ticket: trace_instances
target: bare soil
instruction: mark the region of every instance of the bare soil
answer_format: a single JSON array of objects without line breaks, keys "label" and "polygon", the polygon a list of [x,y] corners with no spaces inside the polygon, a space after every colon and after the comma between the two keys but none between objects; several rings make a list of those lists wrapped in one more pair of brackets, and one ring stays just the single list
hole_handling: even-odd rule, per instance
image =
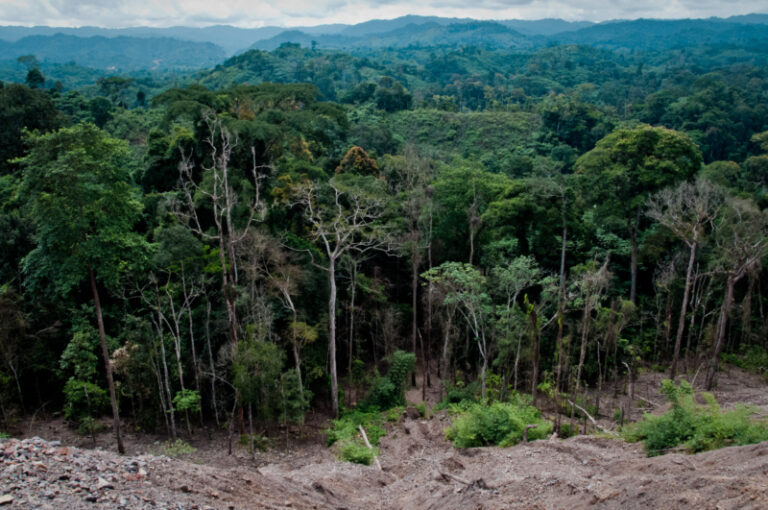
[{"label": "bare soil", "polygon": [[[439,413],[428,419],[401,418],[380,442],[382,470],[338,461],[321,442],[319,421],[297,434],[274,437],[274,448],[253,457],[240,445],[228,456],[225,435],[188,440],[198,451],[176,458],[147,454],[160,448],[154,436],[128,435],[129,457],[115,454],[108,432],[97,437],[97,449],[90,448],[92,440],[74,435],[61,421],[36,422],[23,431],[80,448],[65,448],[43,441],[0,440],[0,508],[4,497],[13,499],[6,508],[178,508],[411,509],[560,509],[564,508],[669,509],[768,509],[768,443],[730,448],[694,455],[677,453],[648,459],[639,445],[603,437],[589,436],[538,441],[503,449],[494,447],[457,450],[444,438],[444,430],[451,425],[449,416]],[[740,402],[756,405],[760,414],[768,414],[768,386],[765,379],[731,368],[720,375],[717,398],[725,407]],[[657,391],[664,374],[642,373],[636,384],[636,418],[644,410],[661,412],[663,398]],[[620,393],[602,399],[601,408],[606,416],[623,397]],[[599,419],[607,427],[615,426],[610,417]]]}]

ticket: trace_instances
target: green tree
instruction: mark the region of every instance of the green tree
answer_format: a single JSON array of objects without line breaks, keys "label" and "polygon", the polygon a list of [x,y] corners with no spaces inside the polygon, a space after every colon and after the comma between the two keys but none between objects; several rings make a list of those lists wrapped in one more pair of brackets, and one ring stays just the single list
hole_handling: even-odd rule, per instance
[{"label": "green tree", "polygon": [[475,338],[482,359],[481,376],[481,398],[486,399],[486,372],[490,355],[493,308],[490,297],[487,292],[487,281],[485,276],[481,274],[479,270],[472,265],[458,262],[447,262],[426,272],[422,275],[427,281],[445,289],[443,301],[444,305],[458,304],[458,310]]},{"label": "green tree", "polygon": [[687,135],[661,127],[642,125],[632,129],[619,129],[601,139],[593,149],[579,158],[576,163],[577,173],[581,176],[582,188],[587,199],[597,209],[600,216],[624,224],[631,243],[631,282],[630,299],[636,304],[639,232],[644,202],[650,194],[693,176],[700,168],[702,159],[699,149]]},{"label": "green tree", "polygon": [[93,124],[80,124],[48,134],[30,134],[27,139],[30,146],[30,153],[20,161],[24,169],[20,193],[25,198],[29,212],[37,227],[36,246],[23,261],[27,287],[37,291],[49,284],[56,295],[67,295],[85,280],[89,282],[93,299],[119,451],[124,454],[117,402],[108,351],[99,288],[114,289],[129,263],[130,255],[142,246],[140,237],[131,231],[142,209],[129,178],[128,146],[124,142],[110,138]]}]

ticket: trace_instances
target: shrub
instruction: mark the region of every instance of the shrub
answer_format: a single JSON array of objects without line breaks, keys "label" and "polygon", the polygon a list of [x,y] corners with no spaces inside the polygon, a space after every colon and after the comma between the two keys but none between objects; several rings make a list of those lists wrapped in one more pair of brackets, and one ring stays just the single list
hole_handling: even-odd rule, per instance
[{"label": "shrub", "polygon": [[445,390],[446,394],[442,401],[435,406],[435,410],[447,409],[453,404],[459,404],[464,402],[468,403],[475,402],[480,392],[480,384],[478,380],[465,385],[460,381],[455,385],[448,385]]},{"label": "shrub", "polygon": [[578,434],[578,430],[569,423],[562,423],[560,426],[560,438],[565,439],[574,436]]},{"label": "shrub", "polygon": [[[65,383],[64,390],[65,402],[64,411],[65,417],[75,425],[79,427],[83,421],[89,418],[92,420],[93,416],[97,416],[108,407],[109,401],[106,390],[90,382],[86,382],[72,377]],[[90,433],[86,426],[86,434]]]},{"label": "shrub", "polygon": [[99,433],[105,430],[105,426],[97,421],[93,417],[87,416],[80,419],[77,430],[78,435],[87,436]]},{"label": "shrub", "polygon": [[706,405],[697,404],[689,382],[683,381],[678,385],[666,379],[662,384],[662,391],[673,406],[662,416],[645,415],[642,420],[624,428],[624,437],[629,441],[643,441],[644,447],[649,456],[661,455],[680,446],[691,453],[715,449],[733,445],[743,445],[768,440],[768,421],[751,419],[755,409],[748,406],[737,406],[734,410],[723,412],[711,394],[702,393]]},{"label": "shrub", "polygon": [[[253,441],[254,449],[261,451],[265,451],[269,449],[272,445],[271,439],[267,437],[260,434],[253,434]],[[250,446],[251,434],[241,434],[238,443],[243,446]]]},{"label": "shrub", "polygon": [[177,439],[174,441],[169,440],[161,444],[155,443],[159,447],[156,449],[150,449],[149,453],[153,455],[162,455],[170,457],[179,457],[179,456],[193,453],[198,450],[181,439]]},{"label": "shrub", "polygon": [[728,363],[741,368],[750,372],[768,376],[768,350],[758,346],[754,345],[747,348],[741,355],[735,354],[723,353],[722,358],[723,362]]},{"label": "shrub", "polygon": [[404,408],[400,406],[394,407],[385,411],[385,417],[387,422],[397,422],[404,412]]},{"label": "shrub", "polygon": [[414,354],[398,350],[392,356],[391,364],[388,372],[386,376],[377,378],[373,381],[368,396],[357,406],[362,410],[385,410],[393,407],[405,405],[404,385],[407,374],[413,369],[416,359]]},{"label": "shrub", "polygon": [[341,460],[366,465],[371,465],[377,452],[356,441],[350,441],[344,443],[340,450],[339,456]]},{"label": "shrub", "polygon": [[191,412],[200,412],[200,407],[201,397],[198,391],[189,389],[185,389],[176,393],[173,399],[173,403],[175,411],[184,412],[188,411]]},{"label": "shrub", "polygon": [[499,402],[487,405],[476,403],[454,407],[458,412],[453,422],[453,426],[446,431],[446,437],[453,442],[455,447],[462,448],[491,445],[510,446],[522,440],[524,430],[527,425],[538,425],[528,431],[528,439],[541,439],[550,433],[552,429],[552,424],[542,419],[538,410],[522,397],[517,397],[513,403]]},{"label": "shrub", "polygon": [[328,436],[327,441],[327,445],[331,445],[337,442],[352,440],[359,433],[358,426],[363,427],[370,442],[374,446],[378,445],[379,439],[386,434],[382,424],[382,416],[380,412],[365,412],[354,410],[347,413],[337,420],[333,420],[331,429],[327,431]]},{"label": "shrub", "polygon": [[428,417],[428,410],[426,406],[426,403],[422,401],[415,406],[420,415],[420,416],[425,418]]}]

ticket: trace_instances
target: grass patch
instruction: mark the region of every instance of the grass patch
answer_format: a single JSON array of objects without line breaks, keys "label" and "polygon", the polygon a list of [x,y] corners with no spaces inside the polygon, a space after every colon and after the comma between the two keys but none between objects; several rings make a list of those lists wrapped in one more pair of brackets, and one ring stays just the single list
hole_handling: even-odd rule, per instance
[{"label": "grass patch", "polygon": [[662,391],[673,406],[662,416],[645,414],[643,419],[624,428],[623,435],[626,440],[633,442],[642,441],[648,456],[661,455],[675,449],[681,448],[691,453],[695,453],[735,445],[746,445],[768,440],[768,421],[752,419],[755,409],[749,406],[741,405],[730,411],[722,411],[712,394],[700,393],[706,404],[697,403],[690,384],[682,380],[678,386],[668,379],[662,382]]},{"label": "grass patch", "polygon": [[530,401],[521,396],[516,396],[512,402],[497,402],[489,404],[473,403],[464,403],[451,406],[449,410],[456,413],[452,427],[446,430],[446,438],[452,441],[455,447],[460,448],[495,445],[504,447],[513,445],[522,440],[524,430],[527,425],[534,425],[538,427],[528,430],[528,440],[542,439],[552,432],[552,423],[542,419],[539,410],[530,405]]},{"label": "grass patch", "polygon": [[154,443],[157,447],[149,450],[150,454],[158,456],[178,457],[183,455],[192,454],[198,450],[181,439],[177,439],[174,441],[169,440],[162,443]]}]

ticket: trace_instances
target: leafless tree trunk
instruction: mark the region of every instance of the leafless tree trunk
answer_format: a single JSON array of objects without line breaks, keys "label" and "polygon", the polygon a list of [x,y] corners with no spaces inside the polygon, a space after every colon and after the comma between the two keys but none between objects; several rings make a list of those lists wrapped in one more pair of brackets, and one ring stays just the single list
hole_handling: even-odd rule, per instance
[{"label": "leafless tree trunk", "polygon": [[120,419],[118,409],[114,382],[112,372],[112,366],[110,360],[109,353],[106,341],[106,336],[99,293],[95,273],[93,267],[89,266],[89,274],[91,287],[97,319],[102,356],[103,356],[113,418],[113,426],[119,454],[125,454],[125,448],[123,442],[120,426]]},{"label": "leafless tree trunk", "polygon": [[582,321],[582,330],[580,352],[576,378],[575,394],[578,394],[580,390],[582,371],[586,356],[587,347],[590,331],[590,326],[592,319],[591,314],[599,304],[603,293],[607,286],[610,278],[610,274],[607,268],[608,260],[596,271],[592,271],[585,274],[582,280],[582,286],[584,290],[584,307]]},{"label": "leafless tree trunk", "polygon": [[728,324],[728,316],[733,302],[735,285],[750,272],[759,270],[762,257],[768,244],[765,233],[768,228],[768,216],[757,208],[753,203],[745,200],[732,198],[728,202],[728,206],[715,232],[715,240],[727,277],[725,295],[721,306],[717,329],[716,340],[709,365],[705,382],[705,388],[710,391],[714,384],[720,355],[724,346]]},{"label": "leafless tree trunk", "polygon": [[664,189],[648,200],[648,215],[660,222],[686,243],[689,249],[689,259],[687,267],[683,298],[681,305],[670,372],[670,379],[675,380],[682,341],[693,279],[694,266],[697,248],[706,226],[714,220],[720,209],[723,199],[722,191],[705,179],[699,179],[694,183],[683,183],[674,189]]},{"label": "leafless tree trunk", "polygon": [[304,208],[305,217],[312,227],[312,234],[323,248],[327,258],[326,265],[314,264],[318,267],[327,271],[330,291],[328,304],[329,320],[329,348],[332,401],[333,415],[338,416],[339,407],[338,398],[338,380],[336,356],[336,304],[337,298],[336,263],[346,253],[350,251],[364,252],[375,249],[387,251],[389,243],[384,234],[376,229],[378,220],[383,214],[383,194],[364,190],[336,183],[333,178],[329,184],[332,197],[332,203],[319,203],[317,189],[310,183],[306,183],[296,190],[296,204]]}]

